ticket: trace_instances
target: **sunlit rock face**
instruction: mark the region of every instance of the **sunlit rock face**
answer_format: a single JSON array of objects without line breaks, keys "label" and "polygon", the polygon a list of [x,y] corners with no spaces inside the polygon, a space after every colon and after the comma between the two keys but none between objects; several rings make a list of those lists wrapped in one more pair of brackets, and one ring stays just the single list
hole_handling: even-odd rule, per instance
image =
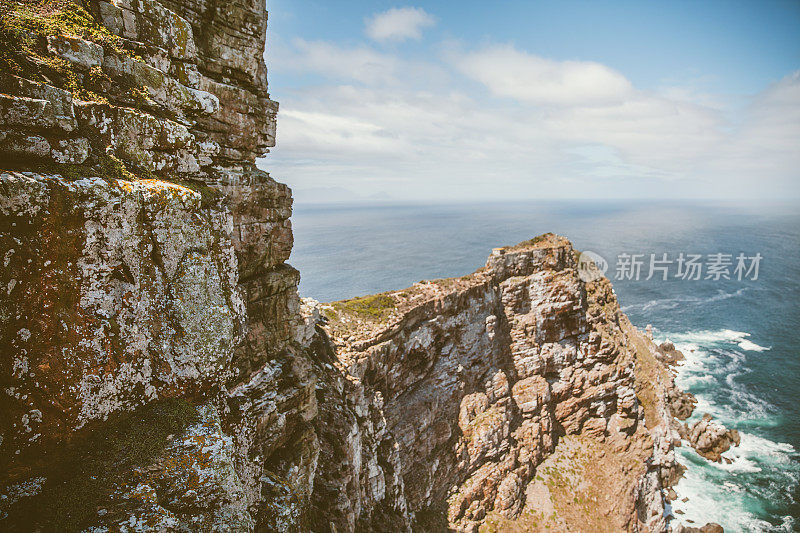
[{"label": "sunlit rock face", "polygon": [[[631,489],[612,519],[621,530],[636,527],[658,530],[663,527],[663,505],[654,520],[637,518],[637,508],[646,496],[632,490],[647,470],[642,459],[653,449],[635,393],[634,352],[626,346],[626,336],[621,327],[622,316],[609,282],[603,278],[588,284],[579,279],[574,250],[565,239],[550,235],[514,247],[495,250],[485,268],[462,278],[421,282],[408,289],[322,307],[339,366],[356,388],[371,391],[383,407],[380,423],[363,424],[356,438],[368,443],[391,436],[389,444],[361,451],[360,473],[362,480],[378,480],[379,491],[353,493],[344,509],[373,509],[376,495],[403,492],[404,503],[392,502],[391,509],[406,508],[414,514],[413,525],[420,529],[436,529],[436,523],[465,531],[475,531],[490,513],[513,520],[525,506],[525,488],[563,435],[582,435],[626,444],[641,463],[631,475]],[[323,456],[331,447],[343,458],[353,453],[348,447],[341,448],[321,430]],[[325,471],[318,473],[317,487],[335,483]],[[319,403],[322,413],[342,409],[334,402]],[[344,513],[337,527],[352,528],[353,519]],[[400,470],[402,485],[384,475],[383,467],[392,474]],[[657,479],[649,490],[658,494],[660,483]],[[398,464],[386,450],[400,454]],[[372,473],[368,464],[379,465]]]},{"label": "sunlit rock face", "polygon": [[[649,435],[639,406],[630,328],[606,279],[581,282],[571,244],[552,234],[493,252],[485,267],[466,277],[420,283],[404,290],[326,305],[298,298],[299,273],[286,263],[292,250],[291,191],[254,165],[275,143],[276,103],[269,98],[263,61],[267,15],[263,1],[90,0],[4,6],[0,90],[0,429],[0,529],[19,531],[410,531],[475,530],[490,520],[515,520],[526,513],[526,488],[564,435],[590,439],[633,461],[619,481],[610,522],[621,529],[664,530],[662,487],[674,460],[671,429],[661,424]],[[656,390],[651,410],[667,412]]]},{"label": "sunlit rock face", "polygon": [[4,413],[12,424],[4,434],[3,446],[13,460],[33,445],[66,435],[121,410],[128,410],[160,398],[180,396],[215,387],[229,370],[234,348],[240,341],[245,319],[244,303],[237,289],[236,260],[229,237],[232,218],[227,210],[203,206],[200,194],[183,187],[157,181],[106,181],[98,177],[68,181],[58,176],[6,173],[0,179],[5,194],[0,200],[4,262],[2,284],[6,288],[3,309],[4,371],[5,390],[9,403]]}]

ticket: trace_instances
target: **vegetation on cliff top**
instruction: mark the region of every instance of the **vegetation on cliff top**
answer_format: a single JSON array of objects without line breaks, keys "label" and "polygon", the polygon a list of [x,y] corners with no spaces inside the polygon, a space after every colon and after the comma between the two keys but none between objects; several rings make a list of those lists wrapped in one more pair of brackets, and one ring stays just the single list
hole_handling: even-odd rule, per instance
[{"label": "vegetation on cliff top", "polygon": [[78,37],[101,45],[107,50],[119,56],[133,56],[122,47],[123,39],[98,23],[81,2],[70,0],[11,1],[0,0],[0,68],[15,75],[47,82],[71,92],[80,99],[105,102],[103,86],[111,83],[110,78],[97,66],[80,75],[68,61],[48,53],[47,38],[54,36]]},{"label": "vegetation on cliff top", "polygon": [[360,318],[379,321],[388,318],[396,308],[396,302],[392,297],[385,293],[372,295],[336,302],[332,304],[334,310],[338,313],[352,314]]},{"label": "vegetation on cliff top", "polygon": [[529,531],[577,531],[608,532],[623,531],[628,528],[619,521],[628,515],[626,495],[642,473],[646,450],[636,445],[623,448],[617,443],[599,440],[583,435],[570,435],[562,438],[554,451],[537,469],[536,477],[528,488],[525,497],[525,505],[520,516],[514,520],[508,520],[496,512],[490,513],[479,531],[483,533],[521,533]]},{"label": "vegetation on cliff top", "polygon": [[636,391],[637,397],[644,411],[646,428],[651,429],[661,423],[661,417],[658,410],[658,398],[659,394],[657,386],[659,382],[668,382],[670,378],[669,372],[662,363],[658,361],[645,344],[647,342],[639,331],[634,328],[626,319],[621,326],[627,335],[630,342],[629,346],[634,350],[636,361],[635,371],[636,375]]},{"label": "vegetation on cliff top", "polygon": [[548,232],[512,246],[504,247],[505,250],[514,251],[532,248],[543,247],[549,245],[562,245],[568,243],[566,239],[560,236],[550,232]]}]

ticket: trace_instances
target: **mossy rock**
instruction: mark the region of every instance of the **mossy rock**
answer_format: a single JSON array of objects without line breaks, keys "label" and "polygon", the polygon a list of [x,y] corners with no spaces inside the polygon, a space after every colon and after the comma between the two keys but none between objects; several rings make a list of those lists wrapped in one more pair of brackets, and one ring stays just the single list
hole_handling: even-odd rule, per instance
[{"label": "mossy rock", "polygon": [[54,470],[41,473],[47,479],[38,495],[23,500],[10,510],[8,518],[0,521],[0,529],[19,531],[37,530],[66,532],[82,530],[89,524],[123,475],[131,469],[148,465],[164,450],[169,441],[169,437],[180,433],[198,420],[198,413],[194,406],[185,399],[165,399],[140,408],[132,413],[119,414],[96,428],[88,428],[77,434],[73,443],[47,454],[53,456],[48,462]]},{"label": "mossy rock", "polygon": [[397,308],[394,298],[385,293],[350,299],[333,303],[333,307],[337,313],[342,313],[354,315],[359,318],[378,321],[387,319]]},{"label": "mossy rock", "polygon": [[[56,36],[75,37],[100,45],[108,53],[123,57],[136,58],[135,54],[123,46],[124,40],[100,24],[90,13],[82,1],[66,0],[12,1],[0,0],[0,70],[22,77],[46,82],[69,91],[81,100],[101,102],[108,101],[103,95],[111,85],[110,79],[98,65],[85,72],[68,61],[49,53],[46,38]],[[132,94],[132,99],[136,101],[136,94]]]}]

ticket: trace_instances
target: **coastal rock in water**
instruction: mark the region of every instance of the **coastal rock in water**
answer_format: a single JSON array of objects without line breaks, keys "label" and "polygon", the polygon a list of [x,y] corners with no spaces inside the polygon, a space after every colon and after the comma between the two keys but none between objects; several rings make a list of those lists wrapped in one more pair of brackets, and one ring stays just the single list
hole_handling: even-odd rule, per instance
[{"label": "coastal rock in water", "polygon": [[686,420],[692,415],[697,402],[696,398],[690,393],[681,391],[676,387],[669,390],[667,394],[667,400],[671,414],[676,418],[680,420]]},{"label": "coastal rock in water", "polygon": [[657,350],[659,355],[659,359],[666,364],[672,366],[685,359],[685,357],[683,353],[676,349],[673,343],[666,341],[658,346]]},{"label": "coastal rock in water", "polygon": [[[685,420],[690,417],[693,412],[697,402],[695,397],[690,393],[682,391],[674,384],[674,380],[671,378],[672,385],[667,392],[667,400],[671,414],[676,418],[680,420]],[[676,349],[673,343],[667,341],[657,346],[655,353],[658,360],[668,367],[673,367],[681,361],[685,359],[683,353]]]},{"label": "coastal rock in water", "polygon": [[700,455],[712,461],[718,462],[722,461],[722,453],[726,452],[732,446],[738,446],[740,443],[740,437],[737,430],[729,430],[720,424],[713,421],[713,417],[708,414],[704,414],[702,418],[693,424],[688,430],[687,437],[691,444]]},{"label": "coastal rock in water", "polygon": [[709,523],[699,528],[686,526],[679,524],[674,530],[673,528],[673,533],[724,533],[724,529],[721,525],[714,523]]}]

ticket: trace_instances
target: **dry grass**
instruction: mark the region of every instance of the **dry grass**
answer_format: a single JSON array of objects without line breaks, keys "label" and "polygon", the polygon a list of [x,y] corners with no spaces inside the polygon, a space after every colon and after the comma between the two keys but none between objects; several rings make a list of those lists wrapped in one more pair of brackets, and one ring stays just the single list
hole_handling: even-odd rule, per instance
[{"label": "dry grass", "polygon": [[606,533],[625,531],[629,526],[628,521],[633,513],[631,490],[643,470],[642,450],[638,448],[625,450],[618,447],[615,441],[602,441],[585,436],[568,436],[561,439],[553,454],[540,465],[534,480],[528,485],[526,506],[516,520],[508,520],[491,513],[479,530],[483,533],[508,532],[552,532],[556,531]]},{"label": "dry grass", "polygon": [[671,378],[669,371],[654,355],[647,345],[648,341],[629,321],[624,320],[622,326],[629,340],[629,346],[634,352],[636,363],[635,369],[637,396],[645,414],[645,423],[648,429],[652,429],[662,421],[658,409],[658,400],[661,389],[658,382],[667,383]]},{"label": "dry grass", "polygon": [[557,247],[563,246],[569,244],[569,241],[565,238],[552,233],[546,233],[525,241],[524,241],[512,246],[502,247],[506,251],[519,251],[531,249]]}]

